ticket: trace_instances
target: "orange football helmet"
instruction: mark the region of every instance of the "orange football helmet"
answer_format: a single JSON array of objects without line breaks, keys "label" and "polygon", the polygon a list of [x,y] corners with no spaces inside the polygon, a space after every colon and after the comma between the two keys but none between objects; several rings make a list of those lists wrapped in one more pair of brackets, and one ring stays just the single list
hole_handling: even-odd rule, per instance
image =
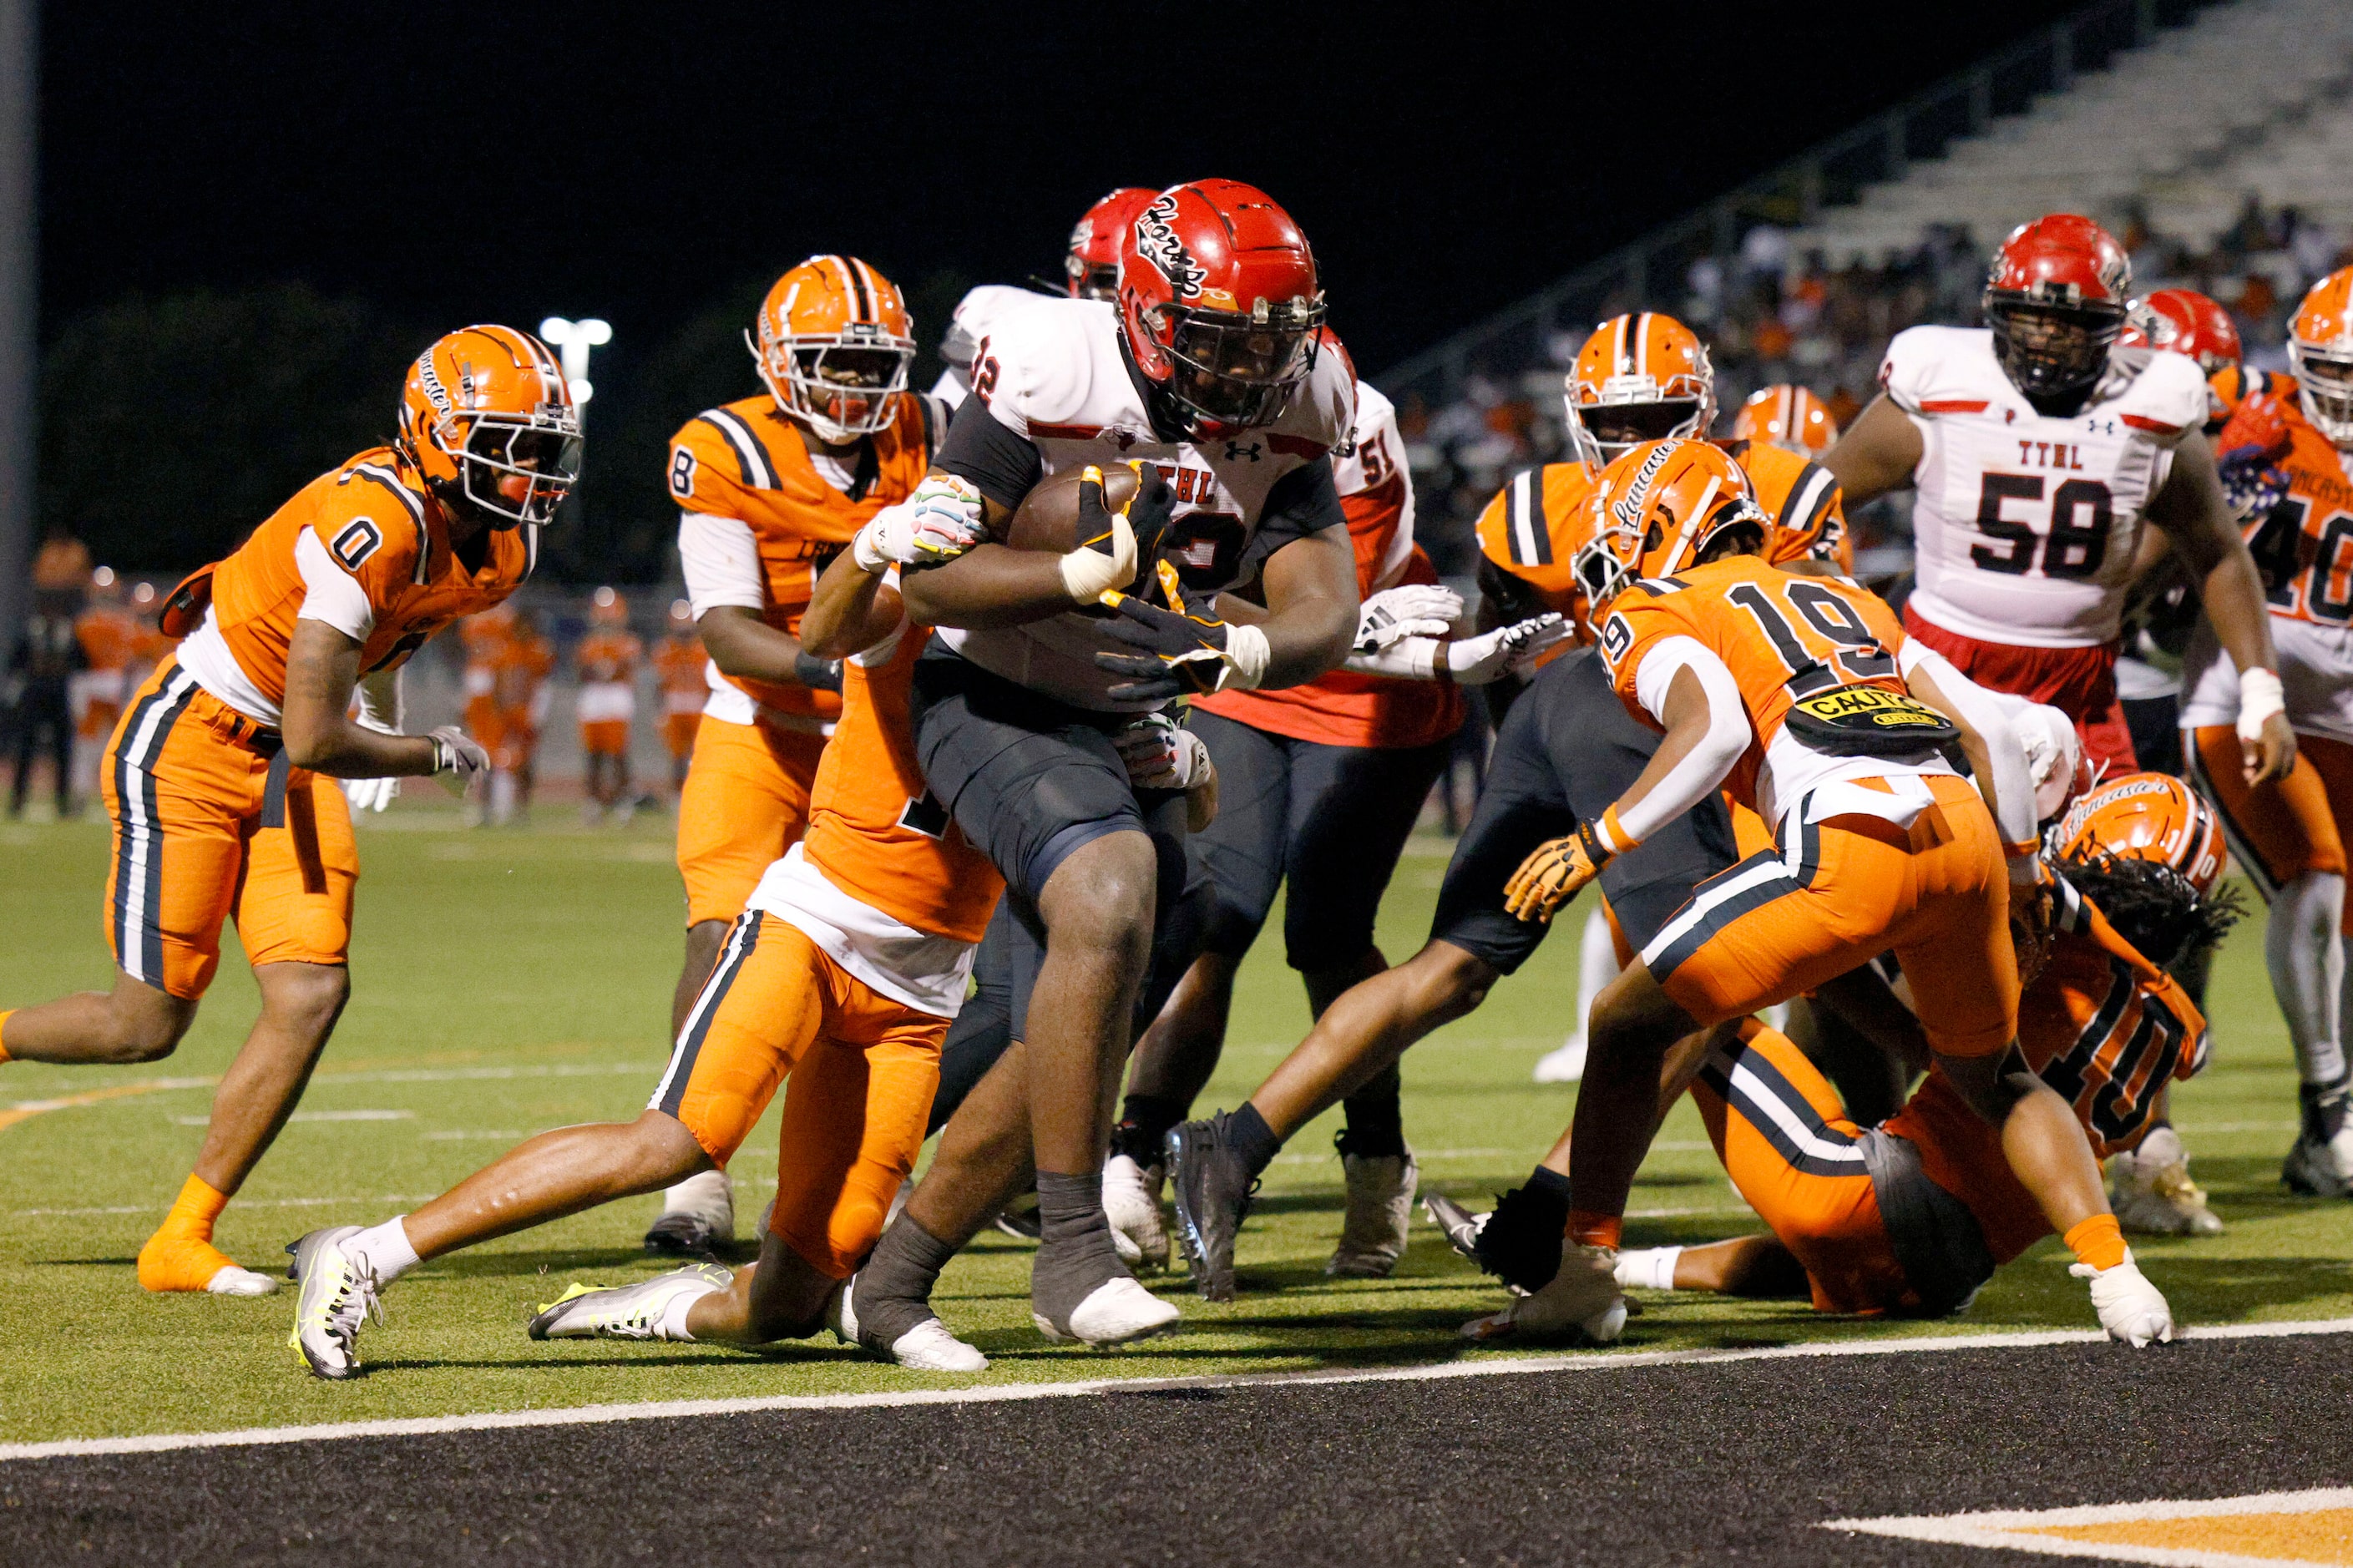
[{"label": "orange football helmet", "polygon": [[1154,189],[1124,186],[1111,192],[1091,206],[1070,233],[1065,263],[1066,292],[1071,297],[1114,302],[1118,299],[1120,249],[1124,233],[1157,194]]},{"label": "orange football helmet", "polygon": [[1583,344],[1565,382],[1565,400],[1571,447],[1588,469],[1599,471],[1641,443],[1706,435],[1716,414],[1712,365],[1705,347],[1689,329],[1673,318],[1655,311],[1618,316],[1600,324]]},{"label": "orange football helmet", "polygon": [[1817,458],[1829,449],[1839,435],[1839,427],[1823,401],[1807,388],[1790,384],[1775,384],[1752,394],[1736,414],[1733,428],[1734,437],[1775,446],[1806,458]]},{"label": "orange football helmet", "polygon": [[592,595],[590,619],[593,625],[616,626],[628,625],[628,614],[626,599],[615,589],[609,586],[598,586]]},{"label": "orange football helmet", "polygon": [[2105,783],[2078,800],[2056,830],[2062,857],[2069,861],[2091,861],[2108,857],[2146,860],[2167,866],[2183,877],[2202,896],[2211,891],[2221,878],[2224,863],[2224,846],[2216,814],[2205,800],[2182,781],[2168,774],[2141,771]]},{"label": "orange football helmet", "polygon": [[445,335],[417,359],[406,378],[399,415],[398,445],[418,468],[437,501],[500,528],[548,522],[578,479],[583,446],[581,423],[570,387],[554,354],[536,337],[506,326],[477,325]]},{"label": "orange football helmet", "polygon": [[2316,284],[2304,299],[2289,325],[2287,353],[2299,388],[2302,411],[2336,447],[2353,447],[2353,267],[2337,270]]},{"label": "orange football helmet", "polygon": [[1608,602],[1637,580],[1669,576],[1700,563],[1727,528],[1754,523],[1761,540],[1772,524],[1755,503],[1748,476],[1725,452],[1705,440],[1675,439],[1635,445],[1601,471],[1591,502],[1591,537],[1574,557],[1573,570],[1587,592],[1596,623]]},{"label": "orange football helmet", "polygon": [[916,350],[913,321],[898,288],[854,256],[822,255],[810,258],[784,274],[770,289],[745,340],[759,366],[761,378],[784,413],[805,423],[828,444],[841,445],[885,428],[893,417],[895,395],[904,391]]}]

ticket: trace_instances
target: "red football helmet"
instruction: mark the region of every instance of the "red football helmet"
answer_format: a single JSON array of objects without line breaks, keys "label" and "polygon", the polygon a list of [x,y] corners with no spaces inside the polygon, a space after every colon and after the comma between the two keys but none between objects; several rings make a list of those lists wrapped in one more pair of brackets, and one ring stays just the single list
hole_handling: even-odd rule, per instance
[{"label": "red football helmet", "polygon": [[1119,187],[1092,205],[1071,232],[1065,265],[1067,293],[1071,297],[1115,302],[1118,295],[1119,258],[1125,232],[1157,193],[1143,187]]},{"label": "red football helmet", "polygon": [[2226,309],[2201,293],[2183,289],[2158,289],[2127,306],[2126,323],[2116,342],[2118,347],[2147,347],[2177,353],[2195,360],[2209,378],[2241,361],[2243,348],[2234,322]]},{"label": "red football helmet", "polygon": [[2075,214],[2052,214],[2013,229],[1996,253],[1982,297],[1982,308],[2001,367],[2021,391],[2033,397],[2057,397],[2086,388],[2100,377],[2124,321],[2131,281],[2131,263],[2120,244],[2094,221]]},{"label": "red football helmet", "polygon": [[1306,237],[1287,213],[1256,187],[1228,180],[1206,180],[1170,187],[1155,195],[1121,235],[1118,305],[1124,345],[1139,374],[1166,405],[1167,423],[1195,438],[1216,438],[1273,422],[1313,369],[1326,307]]}]

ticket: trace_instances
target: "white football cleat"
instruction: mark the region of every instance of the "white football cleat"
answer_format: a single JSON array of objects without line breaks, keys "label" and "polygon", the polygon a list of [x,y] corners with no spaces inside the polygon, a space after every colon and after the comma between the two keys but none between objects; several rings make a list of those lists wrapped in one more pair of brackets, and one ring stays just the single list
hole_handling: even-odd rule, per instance
[{"label": "white football cleat", "polygon": [[2310,1136],[2300,1136],[2283,1163],[2282,1180],[2291,1190],[2305,1196],[2342,1197],[2353,1194],[2353,1118],[2349,1118],[2334,1138],[2325,1141]]},{"label": "white football cleat", "polygon": [[828,1300],[827,1323],[839,1341],[889,1358],[899,1366],[913,1371],[969,1373],[988,1370],[987,1357],[972,1345],[956,1338],[936,1316],[926,1318],[886,1346],[877,1345],[862,1335],[855,1310],[855,1275]]},{"label": "white football cleat", "polygon": [[340,1246],[364,1227],[348,1225],[313,1230],[286,1248],[292,1257],[291,1273],[301,1283],[294,1325],[288,1342],[315,1376],[330,1380],[349,1380],[360,1370],[355,1340],[364,1321],[372,1315],[380,1325],[385,1319],[374,1273]]},{"label": "white football cleat", "polygon": [[2208,1205],[2206,1193],[2189,1176],[2187,1154],[2178,1132],[2168,1124],[2150,1131],[2137,1148],[2115,1157],[2110,1167],[2113,1183],[2109,1197],[2122,1229],[2129,1233],[2154,1235],[2215,1235],[2223,1231],[2223,1224]]},{"label": "white football cleat", "polygon": [[274,1293],[278,1287],[278,1281],[271,1277],[231,1264],[216,1270],[206,1286],[207,1293],[238,1297],[258,1297]]},{"label": "white football cleat", "polygon": [[1115,1153],[1107,1161],[1103,1174],[1103,1207],[1113,1233],[1113,1244],[1124,1264],[1163,1270],[1168,1264],[1170,1243],[1160,1204],[1166,1172],[1158,1163],[1145,1168],[1126,1153]]},{"label": "white football cleat", "polygon": [[1502,1311],[1466,1323],[1460,1331],[1462,1337],[1482,1342],[1513,1337],[1524,1341],[1565,1341],[1599,1345],[1614,1342],[1622,1331],[1629,1312],[1615,1275],[1618,1256],[1612,1247],[1564,1245],[1559,1272],[1545,1288],[1514,1300]]},{"label": "white football cleat", "polygon": [[701,1172],[663,1192],[663,1213],[643,1237],[648,1252],[706,1258],[734,1242],[734,1222],[732,1184],[724,1170]]},{"label": "white football cleat", "polygon": [[1070,1313],[1067,1332],[1058,1329],[1044,1314],[1033,1312],[1033,1322],[1049,1340],[1076,1342],[1099,1348],[1123,1344],[1166,1331],[1177,1322],[1181,1315],[1176,1306],[1152,1294],[1132,1278],[1120,1274],[1096,1288]]},{"label": "white football cleat", "polygon": [[680,1298],[695,1299],[726,1289],[733,1279],[729,1269],[699,1263],[630,1286],[603,1289],[575,1283],[554,1302],[543,1304],[526,1330],[533,1340],[592,1337],[667,1341],[673,1337],[665,1326],[666,1315]]},{"label": "white football cleat", "polygon": [[1539,1058],[1533,1070],[1533,1081],[1542,1084],[1577,1083],[1581,1079],[1586,1065],[1588,1054],[1587,1034],[1581,1030],[1572,1036],[1561,1046]]},{"label": "white football cleat", "polygon": [[1412,1208],[1418,1190],[1418,1165],[1409,1148],[1402,1156],[1369,1156],[1343,1153],[1346,1202],[1343,1236],[1324,1271],[1329,1278],[1388,1279],[1408,1247]]}]

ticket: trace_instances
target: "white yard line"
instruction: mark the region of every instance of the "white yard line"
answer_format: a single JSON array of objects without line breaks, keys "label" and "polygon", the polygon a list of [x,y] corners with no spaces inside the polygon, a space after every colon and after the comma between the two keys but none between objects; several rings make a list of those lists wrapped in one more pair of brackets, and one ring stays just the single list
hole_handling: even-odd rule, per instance
[{"label": "white yard line", "polygon": [[[839,1410],[1007,1403],[1183,1389],[1265,1389],[1395,1382],[1431,1382],[1545,1373],[1604,1373],[1663,1365],[1708,1364],[1815,1357],[1876,1356],[2098,1342],[2097,1331],[2055,1331],[1919,1337],[1873,1342],[1811,1342],[1753,1350],[1583,1353],[1358,1371],[1231,1374],[1165,1379],[1108,1379],[826,1395],[785,1395],[635,1403],[235,1430],[0,1445],[0,1462],[162,1452],[717,1415],[782,1410]],[[2353,1333],[2353,1318],[2189,1329],[2184,1337],[2203,1341]]]}]

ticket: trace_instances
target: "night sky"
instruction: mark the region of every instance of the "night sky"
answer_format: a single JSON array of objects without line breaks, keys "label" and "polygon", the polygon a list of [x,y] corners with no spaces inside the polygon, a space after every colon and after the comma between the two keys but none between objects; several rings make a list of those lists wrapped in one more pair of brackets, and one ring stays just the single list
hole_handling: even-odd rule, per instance
[{"label": "night sky", "polygon": [[2026,0],[1919,7],[1827,0],[1805,5],[1497,7],[1015,6],[459,5],[432,0],[174,6],[80,1],[44,6],[44,329],[124,295],[298,280],[435,325],[596,313],[639,344],[817,249],[855,250],[908,284],[946,269],[980,281],[1050,272],[1074,216],[1106,187],[1219,174],[1257,182],[1294,212],[1317,248],[1336,325],[1369,373],[2072,8]]}]

